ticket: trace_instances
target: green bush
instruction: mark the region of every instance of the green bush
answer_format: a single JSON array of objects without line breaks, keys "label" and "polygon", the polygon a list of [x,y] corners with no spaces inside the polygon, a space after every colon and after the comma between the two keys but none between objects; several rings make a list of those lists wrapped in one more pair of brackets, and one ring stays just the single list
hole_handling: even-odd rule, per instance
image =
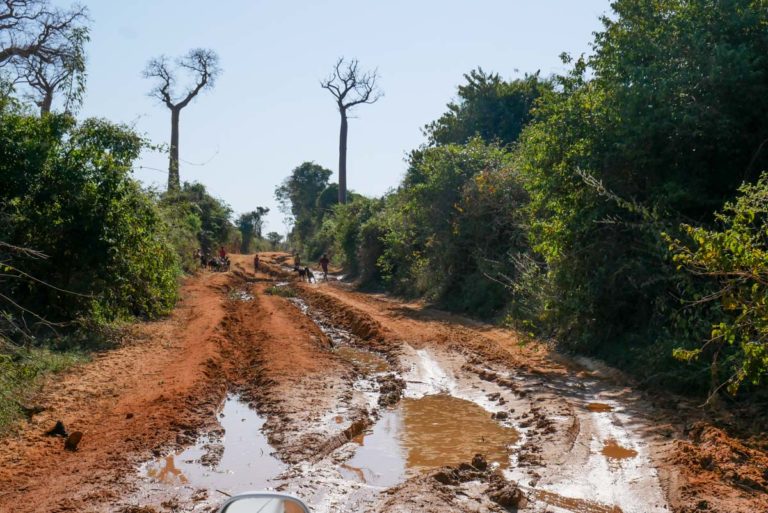
[{"label": "green bush", "polygon": [[[165,193],[161,199],[161,207],[168,213],[167,217],[175,215],[179,217],[170,223],[173,228],[180,227],[182,233],[175,232],[177,253],[184,255],[194,254],[194,249],[200,248],[206,255],[214,256],[221,245],[226,246],[231,251],[239,251],[242,242],[239,231],[231,222],[232,210],[225,202],[210,195],[203,184],[185,182],[180,190],[176,192]],[[190,237],[194,231],[195,242]],[[189,247],[193,247],[192,253],[188,253]]]},{"label": "green bush", "polygon": [[447,112],[437,120],[427,125],[424,131],[431,145],[465,144],[475,137],[479,137],[488,143],[495,142],[505,145],[516,141],[522,130],[531,119],[533,106],[538,98],[552,88],[550,82],[539,79],[539,73],[518,80],[504,81],[498,74],[485,72],[480,68],[464,75],[466,83],[458,87],[457,94],[459,101],[449,103]]},{"label": "green bush", "polygon": [[159,200],[159,206],[162,219],[167,228],[168,243],[173,247],[184,272],[191,272],[198,268],[200,263],[196,256],[196,251],[201,248],[202,221],[199,215],[199,211],[194,204],[184,201],[167,201]]},{"label": "green bush", "polygon": [[12,308],[6,303],[3,308],[14,316],[28,316],[30,312],[54,322],[71,322],[81,316],[89,316],[106,322],[132,316],[153,317],[167,313],[175,303],[179,269],[177,257],[167,240],[168,232],[152,196],[144,191],[131,176],[132,165],[144,145],[143,141],[128,128],[93,119],[76,124],[71,117],[52,115],[39,118],[8,114],[0,117],[0,172],[6,183],[0,191],[0,240],[17,247],[34,249],[44,254],[46,258],[32,258],[27,253],[5,252],[0,260],[12,271],[0,283],[0,291],[18,305]]},{"label": "green bush", "polygon": [[343,267],[347,275],[351,278],[355,278],[359,276],[363,267],[360,250],[366,244],[361,240],[363,227],[380,209],[381,202],[356,195],[351,195],[347,204],[334,206],[330,215],[327,214],[320,230],[313,239],[312,246],[317,248],[311,253],[320,255],[327,253],[335,257],[335,262]]},{"label": "green bush", "polygon": [[701,317],[712,319],[711,330],[706,337],[700,337],[692,349],[685,346],[675,348],[675,357],[688,362],[704,357],[708,361],[711,374],[710,391],[716,390],[724,383],[733,394],[745,383],[755,386],[764,385],[768,377],[768,174],[764,174],[757,184],[742,186],[735,202],[726,204],[717,217],[722,229],[716,230],[684,225],[685,241],[667,235],[670,248],[679,267],[697,278],[712,282],[712,292],[707,295],[698,294],[687,297],[689,308]]},{"label": "green bush", "polygon": [[[385,280],[399,293],[418,295],[477,312],[491,304],[497,309],[500,304],[485,297],[471,298],[465,295],[464,286],[481,276],[495,256],[502,254],[516,241],[505,233],[493,233],[504,224],[500,221],[517,208],[512,196],[505,197],[508,187],[522,194],[522,189],[508,169],[512,162],[511,154],[495,145],[488,145],[476,139],[464,146],[450,145],[424,149],[413,153],[403,184],[387,201],[380,223],[384,232],[382,236],[384,250],[378,262]],[[501,188],[488,186],[488,191],[493,191],[489,202],[479,201],[476,189],[485,187],[483,180],[501,183],[508,179]],[[502,286],[485,276],[485,293],[478,289],[477,293],[495,295]],[[497,203],[501,196],[513,203]],[[510,224],[501,231],[514,231]],[[500,222],[495,224],[497,214]]]}]

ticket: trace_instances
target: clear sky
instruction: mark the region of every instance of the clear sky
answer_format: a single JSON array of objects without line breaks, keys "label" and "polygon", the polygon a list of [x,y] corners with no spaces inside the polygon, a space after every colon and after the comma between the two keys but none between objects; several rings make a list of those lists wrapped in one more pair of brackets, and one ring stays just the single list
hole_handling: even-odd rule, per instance
[{"label": "clear sky", "polygon": [[[405,170],[404,155],[425,141],[420,129],[445,111],[465,73],[478,66],[509,79],[540,70],[543,75],[564,71],[558,57],[563,50],[576,55],[589,52],[593,32],[601,28],[599,16],[609,12],[609,0],[362,0],[347,2],[332,0],[265,1],[259,0],[83,0],[92,17],[92,40],[89,45],[88,89],[81,115],[102,117],[130,124],[157,143],[167,143],[170,135],[170,111],[147,95],[151,83],[140,75],[148,59],[159,55],[178,56],[197,46],[214,49],[219,54],[224,72],[214,89],[205,93],[182,111],[180,130],[181,180],[204,182],[210,192],[228,202],[237,214],[262,206],[270,207],[266,230],[286,232],[274,198],[275,187],[300,163],[310,159],[336,172],[339,118],[330,94],[318,86],[339,56],[358,57],[363,68],[378,68],[385,96],[377,104],[360,106],[349,127],[348,188],[365,195],[380,195],[398,184]],[[145,184],[166,187],[167,154],[146,154],[136,174]]]}]

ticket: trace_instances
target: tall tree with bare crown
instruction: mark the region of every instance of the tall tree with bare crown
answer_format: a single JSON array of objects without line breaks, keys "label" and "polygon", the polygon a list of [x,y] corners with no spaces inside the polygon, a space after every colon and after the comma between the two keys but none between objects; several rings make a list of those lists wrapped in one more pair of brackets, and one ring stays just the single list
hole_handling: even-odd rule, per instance
[{"label": "tall tree with bare crown", "polygon": [[358,59],[352,59],[347,61],[342,57],[336,63],[332,72],[326,80],[321,81],[321,86],[329,91],[335,98],[341,118],[339,149],[339,164],[338,168],[339,178],[338,201],[342,204],[346,203],[347,187],[347,171],[346,167],[347,155],[348,114],[351,109],[360,104],[373,104],[383,96],[383,92],[379,88],[377,82],[379,78],[377,70],[367,72],[360,70]]},{"label": "tall tree with bare crown", "polygon": [[[150,91],[149,95],[163,102],[171,112],[171,136],[169,162],[168,187],[168,192],[180,190],[179,159],[179,119],[181,110],[187,106],[202,90],[213,88],[216,79],[221,75],[218,55],[212,50],[199,48],[191,50],[184,56],[171,63],[166,56],[161,56],[150,61],[145,69],[143,74],[145,78],[155,79],[156,86]],[[191,76],[190,84],[180,93],[173,90],[177,82],[179,73],[185,73]]]}]

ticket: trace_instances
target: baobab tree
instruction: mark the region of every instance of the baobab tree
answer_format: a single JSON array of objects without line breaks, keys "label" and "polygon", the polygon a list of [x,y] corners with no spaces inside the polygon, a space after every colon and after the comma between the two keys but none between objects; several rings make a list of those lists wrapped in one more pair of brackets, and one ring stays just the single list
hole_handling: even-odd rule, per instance
[{"label": "baobab tree", "polygon": [[16,82],[25,85],[28,91],[26,95],[40,108],[41,115],[45,115],[51,111],[55,94],[62,94],[64,98],[64,112],[70,112],[78,107],[82,102],[85,89],[86,69],[86,63],[84,45],[89,39],[87,27],[76,27],[63,36],[58,51],[54,54],[44,57],[33,55],[25,59],[15,59],[15,65],[17,78]]},{"label": "baobab tree", "polygon": [[[179,119],[181,110],[187,106],[201,91],[212,88],[221,71],[217,54],[210,49],[191,49],[188,54],[178,59],[172,65],[166,56],[162,56],[152,59],[148,64],[143,73],[144,77],[156,80],[156,86],[150,91],[149,95],[163,102],[171,112],[171,133],[168,182],[168,192],[180,190],[179,161]],[[191,84],[180,93],[173,90],[178,80],[177,77],[180,72],[191,75]]]},{"label": "baobab tree", "polygon": [[377,70],[366,72],[360,71],[358,59],[352,59],[347,61],[342,57],[336,63],[333,70],[328,78],[321,82],[321,86],[326,89],[334,96],[341,118],[339,146],[339,165],[338,170],[339,176],[338,201],[342,204],[346,203],[347,187],[347,175],[346,171],[348,125],[349,111],[359,104],[373,104],[383,96],[383,92],[378,87],[377,81],[379,78]]}]

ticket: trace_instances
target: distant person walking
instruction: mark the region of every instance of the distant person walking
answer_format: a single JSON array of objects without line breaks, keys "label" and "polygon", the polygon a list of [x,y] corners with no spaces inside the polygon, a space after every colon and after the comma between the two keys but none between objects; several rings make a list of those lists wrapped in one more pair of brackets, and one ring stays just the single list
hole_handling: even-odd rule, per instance
[{"label": "distant person walking", "polygon": [[322,269],[323,273],[324,280],[327,281],[328,267],[330,261],[326,254],[323,254],[323,255],[320,260],[319,263]]},{"label": "distant person walking", "polygon": [[301,264],[301,261],[299,253],[297,252],[294,257],[294,266],[295,268],[299,268]]},{"label": "distant person walking", "polygon": [[260,261],[258,253],[256,254],[255,254],[253,263],[254,267],[254,272],[256,272],[260,269],[259,268]]},{"label": "distant person walking", "polygon": [[224,248],[224,246],[220,246],[219,253],[219,257],[223,260],[226,258],[227,254]]}]

